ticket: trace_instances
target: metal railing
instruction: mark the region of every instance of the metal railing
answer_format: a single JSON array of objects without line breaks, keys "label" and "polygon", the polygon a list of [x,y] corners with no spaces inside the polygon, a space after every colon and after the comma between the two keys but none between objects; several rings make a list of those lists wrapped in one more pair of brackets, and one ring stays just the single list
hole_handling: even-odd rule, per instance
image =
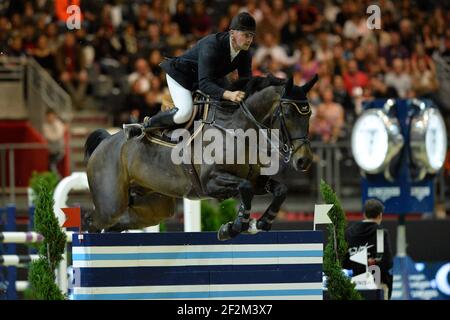
[{"label": "metal railing", "polygon": [[26,58],[21,58],[0,56],[0,95],[3,99],[0,99],[0,119],[26,119],[28,116],[24,94]]},{"label": "metal railing", "polygon": [[69,122],[73,119],[72,106],[72,102],[70,97],[50,75],[47,71],[38,64],[33,58],[29,58],[27,62],[27,66],[26,70],[27,74],[27,98],[29,110],[29,117],[34,127],[41,131],[41,128],[45,114],[46,108],[52,108],[65,122]]},{"label": "metal railing", "polygon": [[[312,201],[321,199],[320,190],[320,183],[321,179],[325,180],[330,186],[332,186],[338,197],[347,196],[348,192],[343,194],[343,187],[348,190],[352,189],[354,194],[358,194],[360,189],[360,177],[359,168],[354,163],[343,171],[343,161],[353,161],[353,157],[351,153],[350,141],[341,141],[334,144],[327,144],[322,142],[314,141],[311,145],[316,160],[311,169],[314,176],[314,183],[316,183],[315,194],[311,195]],[[48,149],[48,145],[41,143],[16,143],[12,144],[0,144],[0,179],[2,194],[2,204],[6,204],[7,193],[6,177],[9,176],[9,203],[15,203],[16,192],[15,181],[15,150],[25,150]],[[436,197],[439,201],[444,202],[449,191],[444,174],[444,170],[442,169],[435,180],[437,191]],[[294,181],[290,184],[296,187],[307,187],[311,185],[311,181],[307,180],[301,181]],[[9,167],[8,173],[6,171],[6,161],[8,161]]]},{"label": "metal railing", "polygon": [[[313,167],[317,185],[317,192],[314,199],[321,200],[320,189],[320,180],[323,179],[332,187],[338,197],[345,196],[342,192],[342,188],[354,189],[354,193],[358,194],[361,187],[360,180],[360,168],[354,163],[350,140],[337,142],[333,144],[328,144],[317,141],[311,142],[311,147],[315,155],[316,161]],[[442,168],[437,175],[435,179],[435,184],[436,200],[445,204],[446,197],[450,190],[446,182],[444,168]],[[352,161],[352,165],[347,167],[348,172],[343,168],[342,161]],[[347,179],[342,179],[344,174]],[[450,146],[450,139],[447,144]]]},{"label": "metal railing", "polygon": [[[10,144],[0,144],[0,179],[2,194],[2,201],[3,207],[6,203],[7,192],[6,189],[6,177],[9,176],[9,203],[15,203],[16,197],[16,190],[15,175],[16,171],[15,162],[15,150],[29,150],[44,149],[48,149],[48,145],[43,143],[14,143]],[[6,169],[7,153],[8,155],[8,159],[9,169],[7,174]]]},{"label": "metal railing", "polygon": [[[341,197],[341,162],[343,159],[343,149],[350,150],[350,141],[342,141],[331,144],[315,141],[310,144],[317,159],[316,167],[317,185],[317,190],[320,190],[320,181],[323,179],[333,188],[337,196]],[[318,192],[316,198],[316,199],[320,199],[320,192]]]}]

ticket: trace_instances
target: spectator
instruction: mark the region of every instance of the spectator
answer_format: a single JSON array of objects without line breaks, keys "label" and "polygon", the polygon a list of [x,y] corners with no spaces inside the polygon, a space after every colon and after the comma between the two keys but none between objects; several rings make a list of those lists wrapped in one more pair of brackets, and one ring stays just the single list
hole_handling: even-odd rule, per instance
[{"label": "spectator", "polygon": [[151,22],[148,27],[148,31],[147,35],[142,42],[141,47],[144,51],[145,56],[151,52],[151,51],[156,49],[161,51],[165,53],[167,49],[167,46],[164,38],[161,33],[161,29],[159,25],[157,23]]},{"label": "spectator", "polygon": [[160,0],[151,0],[151,5],[149,11],[149,16],[152,21],[162,22],[162,19],[164,15],[168,12],[168,1]]},{"label": "spectator", "polygon": [[155,76],[160,78],[163,81],[164,77],[163,71],[159,64],[162,62],[163,58],[161,52],[158,50],[152,50],[149,56],[148,60],[151,73]]},{"label": "spectator", "polygon": [[46,26],[46,30],[45,33],[47,37],[47,41],[49,49],[54,55],[60,45],[60,41],[58,31],[57,25],[55,23],[51,22]]},{"label": "spectator", "polygon": [[390,34],[390,44],[387,48],[382,48],[381,52],[381,56],[383,56],[386,60],[388,65],[391,65],[393,60],[397,58],[404,59],[408,58],[410,53],[401,43],[400,40],[401,42],[400,36],[398,32],[393,32],[391,33]]},{"label": "spectator", "polygon": [[340,136],[344,123],[344,112],[343,107],[339,104],[333,101],[333,91],[331,86],[324,91],[323,96],[323,102],[318,105],[314,119],[311,128],[311,133],[314,135],[320,136],[321,140],[326,143],[335,143]]},{"label": "spectator", "polygon": [[224,32],[228,31],[231,20],[228,16],[221,16],[219,20],[217,25],[216,32]]},{"label": "spectator", "polygon": [[133,60],[136,55],[138,51],[138,44],[136,36],[136,32],[134,27],[133,24],[128,23],[126,26],[121,38],[121,43],[123,47],[124,54],[122,57],[121,62],[125,64],[129,64]]},{"label": "spectator", "polygon": [[272,60],[274,60],[281,65],[282,68],[290,66],[297,63],[301,52],[296,51],[293,56],[289,57],[283,47],[279,45],[275,35],[269,32],[263,35],[263,43],[258,48],[255,52],[254,59],[254,64],[258,67],[262,64],[266,56],[270,56]]},{"label": "spectator", "polygon": [[11,37],[9,41],[9,46],[6,51],[6,54],[11,57],[23,58],[27,57],[26,56],[21,35],[18,33],[14,33]]},{"label": "spectator", "polygon": [[75,107],[75,108],[80,109],[84,101],[86,93],[88,77],[85,67],[85,58],[81,47],[76,42],[75,34],[71,32],[67,32],[64,37],[64,41],[57,51],[55,56],[57,72],[61,81],[70,94]]},{"label": "spectator", "polygon": [[436,34],[432,32],[432,28],[430,24],[426,22],[423,26],[420,37],[421,38],[421,42],[425,48],[426,53],[430,56],[439,48],[439,38]]},{"label": "spectator", "polygon": [[289,46],[289,47],[293,47],[303,36],[300,24],[298,18],[297,10],[293,7],[288,8],[288,18],[286,23],[281,30],[281,42]]},{"label": "spectator", "polygon": [[352,59],[353,60],[348,61],[347,67],[347,71],[343,75],[344,83],[348,93],[350,96],[354,96],[358,95],[358,91],[362,93],[362,89],[368,84],[368,78],[366,74],[358,69],[356,60]]},{"label": "spectator", "polygon": [[333,56],[333,52],[330,47],[330,40],[327,33],[323,30],[318,31],[317,40],[316,56],[318,61],[326,64],[330,66],[332,65]]},{"label": "spectator", "polygon": [[400,98],[406,98],[408,92],[412,87],[411,76],[406,72],[404,67],[404,63],[402,59],[396,58],[393,62],[393,71],[387,73],[385,79],[386,85],[394,87],[398,93]]},{"label": "spectator", "polygon": [[297,12],[300,23],[302,27],[302,34],[311,34],[315,32],[320,26],[321,20],[319,13],[319,11],[316,6],[312,5],[309,0],[300,0],[297,6]]},{"label": "spectator", "polygon": [[267,19],[267,21],[270,26],[272,32],[278,36],[283,27],[288,21],[288,15],[284,6],[283,0],[272,0],[269,6],[268,10],[263,11],[264,13],[264,19]]},{"label": "spectator", "polygon": [[371,77],[370,82],[370,87],[371,87],[374,98],[382,99],[383,98],[397,98],[398,94],[395,88],[391,86],[389,86],[381,79],[377,77]]},{"label": "spectator", "polygon": [[[391,299],[393,278],[392,270],[393,266],[393,256],[391,248],[389,235],[388,231],[381,228],[380,226],[384,209],[383,203],[375,199],[370,199],[365,202],[363,212],[363,221],[356,223],[348,228],[345,233],[345,237],[348,244],[348,253],[343,264],[344,268],[353,270],[353,276],[366,272],[365,268],[363,265],[350,261],[349,257],[367,247],[368,257],[368,265],[376,265],[380,267],[381,275],[381,286],[384,292],[384,296],[385,300]],[[378,243],[377,238],[377,230],[384,230],[383,235],[383,249],[380,253],[380,248],[377,247]]]},{"label": "spectator", "polygon": [[258,8],[258,5],[257,0],[246,0],[245,2],[245,6],[241,7],[239,11],[239,13],[242,12],[247,12],[254,17],[255,20],[257,25],[263,20],[263,15],[262,11]]},{"label": "spectator", "polygon": [[48,40],[47,35],[43,34],[38,37],[37,44],[36,48],[32,50],[32,55],[35,60],[45,69],[49,72],[50,75],[54,76],[55,71],[54,67],[55,63],[55,60],[53,55],[48,45]]},{"label": "spectator", "polygon": [[187,12],[186,8],[186,4],[184,0],[178,0],[176,6],[176,12],[174,16],[172,17],[172,21],[177,23],[179,25],[181,33],[185,35],[190,34],[191,32],[191,27],[190,22],[191,20],[189,15]]},{"label": "spectator", "polygon": [[350,20],[354,11],[355,11],[355,7],[352,1],[346,0],[344,0],[341,6],[340,10],[341,11],[337,13],[335,21],[335,30],[337,34],[342,34],[343,28],[347,20]]},{"label": "spectator", "polygon": [[27,56],[31,54],[35,47],[36,42],[35,33],[35,25],[33,25],[31,21],[30,23],[26,23],[23,28],[22,35],[23,35],[22,40],[22,44],[23,48],[27,54]]},{"label": "spectator", "polygon": [[343,56],[344,51],[343,47],[341,43],[337,43],[333,48],[332,70],[334,75],[342,75],[344,70],[345,70],[346,62]]},{"label": "spectator", "polygon": [[196,1],[193,7],[193,11],[190,22],[191,24],[191,31],[195,37],[200,38],[205,36],[211,32],[212,28],[212,22],[210,16],[207,14],[205,5],[203,1]]},{"label": "spectator", "polygon": [[14,30],[21,30],[23,23],[21,14],[15,13],[11,16],[11,29]]},{"label": "spectator", "polygon": [[423,57],[412,64],[412,88],[417,96],[424,97],[428,97],[435,92],[438,88],[438,84],[435,67],[433,61],[428,61]]},{"label": "spectator", "polygon": [[171,27],[172,19],[169,11],[167,10],[162,14],[161,21],[160,26],[161,24],[161,33],[164,39],[165,39],[169,36],[170,36],[171,31]]},{"label": "spectator", "polygon": [[301,55],[300,56],[300,61],[296,64],[295,68],[301,72],[302,76],[302,83],[310,79],[318,72],[319,66],[319,61],[315,57],[315,53],[308,44],[303,44],[300,48]]},{"label": "spectator", "polygon": [[65,126],[63,122],[59,119],[55,111],[49,108],[46,112],[46,116],[43,125],[43,134],[48,143],[49,153],[49,170],[60,176],[57,167],[58,163],[63,159],[65,153],[64,150],[64,140]]},{"label": "spectator", "polygon": [[[153,90],[152,90],[145,94],[145,108],[143,111],[143,117],[147,116],[151,117],[157,114],[161,109],[162,98],[161,97],[162,93],[159,93]],[[157,79],[159,78],[154,78]]]},{"label": "spectator", "polygon": [[344,110],[345,118],[346,122],[353,123],[355,116],[355,107],[353,102],[350,96],[345,88],[343,79],[341,75],[335,75],[333,81],[333,91],[334,101],[339,104],[343,106]]},{"label": "spectator", "polygon": [[411,21],[410,20],[405,18],[400,21],[400,28],[399,33],[401,41],[401,45],[405,47],[410,53],[414,51],[416,40],[416,35]]},{"label": "spectator", "polygon": [[[182,34],[179,26],[177,22],[172,22],[170,25],[170,34],[167,38],[167,45],[173,49],[176,48],[185,48],[187,43],[186,37]],[[227,27],[225,28],[228,28],[228,24]]]},{"label": "spectator", "polygon": [[10,23],[7,17],[1,16],[0,17],[0,49],[1,51],[5,51],[5,50],[8,45],[8,39],[10,38],[11,28]]},{"label": "spectator", "polygon": [[53,0],[35,0],[37,1],[33,1],[34,8],[37,14],[38,13],[39,13],[47,15],[47,14],[51,16],[52,14],[53,16],[54,12]]},{"label": "spectator", "polygon": [[147,32],[150,21],[149,17],[150,11],[150,7],[148,3],[142,2],[144,3],[139,4],[138,11],[136,19],[135,17],[134,25],[137,35],[138,38],[144,37],[146,32]]},{"label": "spectator", "polygon": [[151,72],[148,64],[146,60],[140,57],[135,63],[135,71],[128,76],[128,82],[131,88],[133,88],[133,92],[139,95],[143,95],[150,90],[151,86],[151,79],[153,78],[153,74]]},{"label": "spectator", "polygon": [[39,14],[37,17],[35,25],[36,31],[36,35],[38,35],[38,36],[45,33],[47,25],[51,20],[51,18],[49,15],[45,14]]}]

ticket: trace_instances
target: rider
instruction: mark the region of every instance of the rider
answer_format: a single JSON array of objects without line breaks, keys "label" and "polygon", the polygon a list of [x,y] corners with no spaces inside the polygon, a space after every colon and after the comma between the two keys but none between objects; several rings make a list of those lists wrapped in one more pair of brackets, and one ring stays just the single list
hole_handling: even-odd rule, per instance
[{"label": "rider", "polygon": [[159,128],[175,126],[189,121],[193,110],[193,101],[191,92],[199,89],[215,100],[225,99],[234,102],[241,102],[246,93],[239,91],[229,91],[223,88],[226,84],[225,76],[237,68],[239,77],[251,77],[251,56],[248,50],[254,38],[256,29],[256,23],[253,17],[247,12],[241,12],[232,19],[229,32],[223,32],[209,35],[199,40],[197,44],[180,56],[163,61],[160,65],[166,73],[167,84],[175,106],[173,109],[161,112],[150,118],[146,117],[144,123],[144,128]]}]

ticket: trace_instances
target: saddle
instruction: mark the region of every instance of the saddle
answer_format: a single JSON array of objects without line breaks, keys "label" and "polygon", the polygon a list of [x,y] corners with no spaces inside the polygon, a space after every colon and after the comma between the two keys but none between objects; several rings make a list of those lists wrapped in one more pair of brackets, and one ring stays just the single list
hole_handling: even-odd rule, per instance
[{"label": "saddle", "polygon": [[[218,109],[226,113],[233,113],[239,106],[239,104],[232,102],[223,100],[219,101],[213,100],[207,95],[200,90],[196,90],[193,94],[193,112],[188,122],[171,128],[153,129],[155,130],[145,132],[141,124],[130,124],[124,125],[124,129],[127,139],[134,138],[143,139],[145,138],[152,143],[160,144],[169,147],[174,147],[179,141],[171,136],[176,129],[185,129],[190,132],[190,136],[189,140],[192,141],[206,123],[222,130],[227,130],[219,124],[215,123],[216,113],[217,109]],[[166,111],[171,109],[175,106],[169,94],[163,97],[162,111]],[[195,121],[200,121],[201,123],[199,127],[193,125]]]},{"label": "saddle", "polygon": [[[199,90],[192,93],[193,99],[193,111],[189,121],[185,123],[178,126],[173,127],[165,129],[157,129],[150,132],[146,133],[148,138],[160,139],[166,142],[171,143],[176,143],[179,142],[172,139],[172,133],[174,130],[182,128],[188,130],[191,134],[191,139],[194,132],[194,127],[193,125],[195,121],[206,121],[207,118],[210,100],[209,96]],[[161,109],[162,111],[166,111],[171,109],[175,107],[175,106],[171,97],[169,93],[163,97]]]}]

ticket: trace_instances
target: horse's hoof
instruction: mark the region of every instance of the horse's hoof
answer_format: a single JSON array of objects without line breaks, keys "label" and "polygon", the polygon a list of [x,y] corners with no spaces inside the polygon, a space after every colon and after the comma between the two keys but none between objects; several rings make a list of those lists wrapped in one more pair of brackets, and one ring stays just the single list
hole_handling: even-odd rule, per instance
[{"label": "horse's hoof", "polygon": [[273,225],[266,222],[259,220],[258,220],[255,227],[260,231],[270,231],[270,230],[272,226]]},{"label": "horse's hoof", "polygon": [[221,241],[229,240],[233,238],[234,237],[230,234],[233,232],[230,232],[232,228],[232,222],[228,222],[228,223],[222,225],[218,231],[217,236],[218,240]]},{"label": "horse's hoof", "polygon": [[250,219],[249,226],[249,228],[244,232],[242,233],[248,234],[252,234],[252,235],[257,233],[263,230],[259,229],[258,230],[257,224],[257,220],[255,219]]}]

